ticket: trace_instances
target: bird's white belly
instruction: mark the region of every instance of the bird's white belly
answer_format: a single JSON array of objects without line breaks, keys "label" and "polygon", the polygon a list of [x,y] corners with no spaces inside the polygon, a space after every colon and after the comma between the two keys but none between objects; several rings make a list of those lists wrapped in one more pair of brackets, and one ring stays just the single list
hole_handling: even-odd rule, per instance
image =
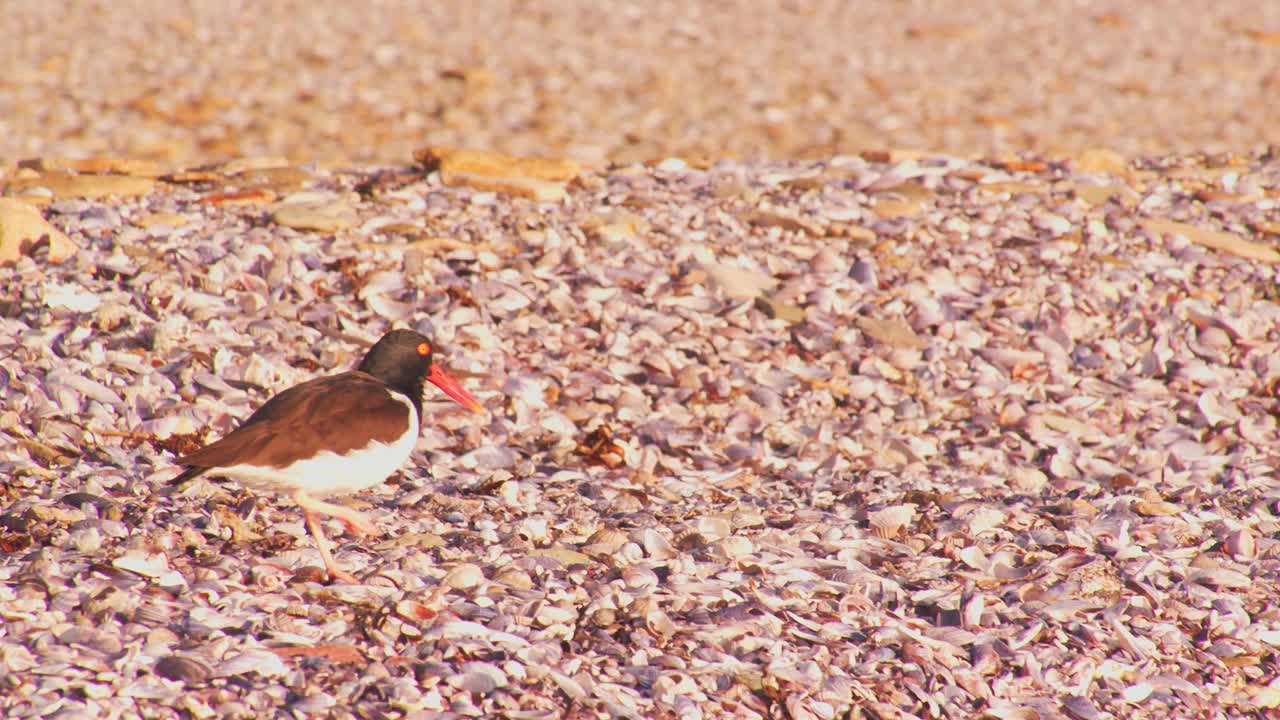
[{"label": "bird's white belly", "polygon": [[415,414],[410,412],[411,429],[393,443],[372,442],[365,447],[344,456],[328,451],[281,468],[242,464],[218,468],[216,472],[255,490],[285,493],[303,491],[308,495],[318,498],[352,493],[377,485],[403,465],[408,458],[418,438],[418,426]]}]

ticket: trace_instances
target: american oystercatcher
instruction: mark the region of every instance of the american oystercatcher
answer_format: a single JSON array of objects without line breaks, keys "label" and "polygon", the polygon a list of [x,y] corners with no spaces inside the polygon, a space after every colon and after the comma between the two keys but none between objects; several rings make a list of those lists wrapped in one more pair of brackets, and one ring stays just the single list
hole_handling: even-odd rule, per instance
[{"label": "american oystercatcher", "polygon": [[374,528],[367,518],[351,508],[326,502],[322,498],[356,492],[382,482],[407,461],[421,430],[425,382],[431,382],[453,400],[475,412],[483,412],[483,406],[433,360],[433,345],[427,336],[408,330],[393,330],[384,335],[367,353],[356,370],[319,378],[296,385],[270,398],[237,429],[213,443],[175,461],[187,468],[170,483],[179,484],[208,472],[230,478],[251,489],[287,494],[304,510],[307,528],[315,538],[330,581],[358,582],[355,577],[337,568],[318,516],[323,514],[339,519],[352,534],[373,534]]}]

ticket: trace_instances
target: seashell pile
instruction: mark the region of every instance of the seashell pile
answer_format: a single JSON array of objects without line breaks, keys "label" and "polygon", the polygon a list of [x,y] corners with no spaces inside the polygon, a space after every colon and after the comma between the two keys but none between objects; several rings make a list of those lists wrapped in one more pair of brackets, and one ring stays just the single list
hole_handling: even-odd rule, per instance
[{"label": "seashell pile", "polygon": [[[1280,706],[1277,532],[1280,328],[1275,221],[1280,214],[1280,163],[1263,154],[1146,159],[1113,177],[1046,162],[842,156],[815,163],[617,166],[526,197],[447,182],[440,172],[301,169],[306,191],[280,216],[210,185],[173,177],[136,198],[52,199],[41,212],[77,249],[60,264],[38,247],[0,270],[0,709],[4,717],[262,716],[425,717],[1261,717]],[[419,327],[445,345],[450,368],[493,413],[481,424],[433,400],[412,462],[386,484],[346,500],[374,518],[383,536],[351,539],[331,524],[338,560],[364,582],[326,586],[300,513],[289,503],[210,481],[167,492],[174,457],[226,432],[276,390],[349,366],[391,326]]]}]

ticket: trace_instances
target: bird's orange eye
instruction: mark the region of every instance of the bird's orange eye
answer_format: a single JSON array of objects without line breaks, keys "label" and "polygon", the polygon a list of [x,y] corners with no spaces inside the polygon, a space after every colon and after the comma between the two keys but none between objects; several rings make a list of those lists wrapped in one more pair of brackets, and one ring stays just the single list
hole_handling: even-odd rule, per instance
[{"label": "bird's orange eye", "polygon": [[431,354],[432,350],[431,345],[426,342],[421,342],[417,347],[417,351],[419,355],[423,356],[427,356]]}]

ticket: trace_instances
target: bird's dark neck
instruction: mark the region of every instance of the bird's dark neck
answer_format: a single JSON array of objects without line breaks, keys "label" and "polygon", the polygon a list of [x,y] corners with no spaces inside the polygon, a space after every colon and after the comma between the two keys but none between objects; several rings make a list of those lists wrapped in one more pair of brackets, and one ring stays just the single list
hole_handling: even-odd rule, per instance
[{"label": "bird's dark neck", "polygon": [[413,408],[420,428],[422,424],[422,409],[425,391],[425,378],[418,372],[406,371],[397,366],[392,366],[367,357],[357,369],[375,378],[384,383],[393,390],[407,396]]},{"label": "bird's dark neck", "polygon": [[415,412],[420,429],[422,425],[423,402],[425,393],[425,382],[420,378],[417,379],[394,383],[388,383],[393,389],[407,396]]}]

